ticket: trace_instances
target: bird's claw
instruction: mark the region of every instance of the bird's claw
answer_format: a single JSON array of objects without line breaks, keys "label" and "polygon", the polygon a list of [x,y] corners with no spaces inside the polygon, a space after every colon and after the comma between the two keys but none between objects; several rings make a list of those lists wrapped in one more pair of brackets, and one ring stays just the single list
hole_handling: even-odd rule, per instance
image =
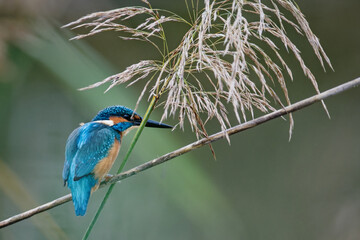
[{"label": "bird's claw", "polygon": [[113,179],[113,175],[111,174],[107,174],[104,176],[104,179],[107,183],[112,177]]}]

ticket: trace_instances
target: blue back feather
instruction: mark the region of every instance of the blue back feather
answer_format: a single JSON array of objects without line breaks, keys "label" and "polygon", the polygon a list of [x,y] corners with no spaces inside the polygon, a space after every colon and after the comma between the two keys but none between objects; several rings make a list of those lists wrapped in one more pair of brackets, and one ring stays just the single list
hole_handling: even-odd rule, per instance
[{"label": "blue back feather", "polygon": [[82,126],[81,131],[77,144],[78,150],[74,158],[76,163],[75,174],[74,176],[76,180],[82,177],[91,173],[98,162],[107,156],[109,150],[112,146],[114,144],[115,138],[120,139],[120,134],[110,127],[103,124],[90,122]]},{"label": "blue back feather", "polygon": [[78,127],[72,132],[68,138],[65,151],[65,161],[62,176],[64,180],[64,184],[66,184],[67,179],[68,181],[70,171],[70,167],[73,159],[78,149],[77,144],[77,140],[79,136],[79,133],[80,127]]}]

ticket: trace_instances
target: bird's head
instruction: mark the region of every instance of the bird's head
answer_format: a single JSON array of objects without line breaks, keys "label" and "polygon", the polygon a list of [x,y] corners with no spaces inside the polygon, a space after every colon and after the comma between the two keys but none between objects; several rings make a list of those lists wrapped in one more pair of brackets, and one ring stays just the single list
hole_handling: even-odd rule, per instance
[{"label": "bird's head", "polygon": [[[142,121],[142,117],[132,110],[126,107],[122,106],[110,106],[100,111],[91,121],[101,121],[106,124],[112,126],[116,130],[124,134],[125,134],[131,129],[140,125]],[[145,127],[168,128],[172,128],[172,126],[151,120],[147,120]]]}]

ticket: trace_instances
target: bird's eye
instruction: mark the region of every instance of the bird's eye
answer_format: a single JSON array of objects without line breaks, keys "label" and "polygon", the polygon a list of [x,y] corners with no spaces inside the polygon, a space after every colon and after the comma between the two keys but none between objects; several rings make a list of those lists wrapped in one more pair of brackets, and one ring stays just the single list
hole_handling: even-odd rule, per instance
[{"label": "bird's eye", "polygon": [[125,119],[130,121],[131,119],[131,115],[125,114],[124,113],[123,118],[125,118]]}]

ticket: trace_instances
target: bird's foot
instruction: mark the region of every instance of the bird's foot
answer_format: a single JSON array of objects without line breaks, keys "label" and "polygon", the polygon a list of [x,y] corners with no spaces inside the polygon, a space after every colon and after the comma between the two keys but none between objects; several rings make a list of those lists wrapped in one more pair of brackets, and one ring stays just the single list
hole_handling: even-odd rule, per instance
[{"label": "bird's foot", "polygon": [[104,176],[104,180],[107,182],[114,176],[111,174],[107,174]]}]

